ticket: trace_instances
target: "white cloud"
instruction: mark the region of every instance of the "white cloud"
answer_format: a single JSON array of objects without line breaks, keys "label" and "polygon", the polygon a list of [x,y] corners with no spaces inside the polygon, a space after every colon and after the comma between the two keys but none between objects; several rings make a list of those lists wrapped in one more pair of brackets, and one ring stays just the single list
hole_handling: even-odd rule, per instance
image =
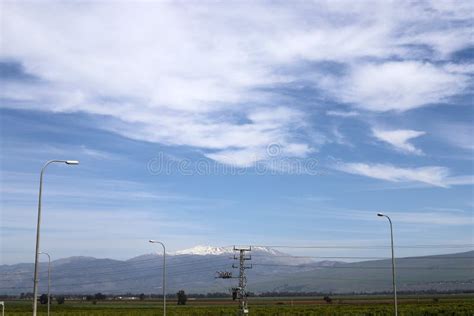
[{"label": "white cloud", "polygon": [[449,63],[444,66],[445,67],[443,68],[452,73],[471,74],[473,74],[474,72],[474,64],[462,63],[457,64],[453,63]]},{"label": "white cloud", "polygon": [[374,128],[372,130],[374,137],[391,145],[397,150],[402,152],[415,154],[420,155],[424,153],[409,142],[409,140],[421,136],[426,133],[422,131],[408,130],[385,130]]},{"label": "white cloud", "polygon": [[330,116],[343,117],[354,117],[359,115],[359,113],[355,111],[343,111],[329,110],[331,111],[326,111],[326,115]]},{"label": "white cloud", "polygon": [[419,182],[440,187],[447,187],[452,183],[449,183],[450,175],[448,168],[437,166],[433,166],[414,168],[402,168],[387,164],[348,163],[341,163],[334,167],[341,171],[373,178],[394,182]]},{"label": "white cloud", "polygon": [[449,97],[462,92],[468,83],[468,77],[458,73],[450,72],[442,68],[429,63],[410,61],[403,61],[399,62],[389,62],[378,64],[362,64],[354,66],[348,76],[342,82],[338,80],[329,84],[328,88],[343,101],[353,104],[357,107],[362,109],[379,112],[390,111],[405,111],[435,103],[445,102]]},{"label": "white cloud", "polygon": [[253,166],[257,162],[266,159],[266,152],[261,150],[256,152],[255,148],[247,148],[249,149],[244,149],[224,150],[206,154],[206,157],[226,165],[233,165],[239,167],[249,167]]},{"label": "white cloud", "polygon": [[331,130],[331,133],[333,137],[332,136],[331,141],[337,144],[352,147],[354,146],[340,130],[338,127],[339,126],[333,126]]},{"label": "white cloud", "polygon": [[[205,156],[220,163],[244,168],[253,166],[258,162],[262,162],[261,167],[270,170],[278,168],[279,164],[283,168],[279,171],[288,173],[303,172],[302,170],[294,170],[290,168],[291,162],[283,160],[287,157],[302,158],[307,156],[312,150],[305,144],[295,144],[289,144],[283,147],[279,147],[279,144],[271,144],[267,147],[236,149],[222,150],[205,154]],[[272,146],[274,145],[278,147],[275,153],[272,152]]]}]

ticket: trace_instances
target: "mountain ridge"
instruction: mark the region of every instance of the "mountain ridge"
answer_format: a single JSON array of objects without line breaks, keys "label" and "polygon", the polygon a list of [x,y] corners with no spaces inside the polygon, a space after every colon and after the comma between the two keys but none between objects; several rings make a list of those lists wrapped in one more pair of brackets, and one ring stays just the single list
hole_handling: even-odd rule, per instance
[{"label": "mountain ridge", "polygon": [[[391,290],[391,259],[350,262],[323,260],[322,261],[254,248],[252,257],[253,269],[247,270],[247,275],[249,290],[255,292],[329,292],[333,293],[356,292],[367,293]],[[53,293],[65,293],[84,294],[100,292],[113,294],[130,292],[157,293],[161,285],[162,261],[162,254],[156,253],[134,257],[127,260],[102,259],[74,256],[53,261],[52,274]],[[474,250],[469,252],[417,257],[397,258],[397,278],[400,290],[463,290],[474,291],[474,279],[471,274],[474,269]],[[170,293],[183,289],[190,293],[227,292],[234,284],[233,280],[216,279],[216,271],[232,271],[233,257],[226,252],[212,254],[200,252],[200,254],[181,254],[167,256],[167,284]],[[14,265],[0,265],[0,294],[17,294],[31,291],[31,279],[34,267],[32,263],[28,264],[21,263]],[[40,265],[40,290],[44,292],[47,282],[47,265],[43,261]]]}]

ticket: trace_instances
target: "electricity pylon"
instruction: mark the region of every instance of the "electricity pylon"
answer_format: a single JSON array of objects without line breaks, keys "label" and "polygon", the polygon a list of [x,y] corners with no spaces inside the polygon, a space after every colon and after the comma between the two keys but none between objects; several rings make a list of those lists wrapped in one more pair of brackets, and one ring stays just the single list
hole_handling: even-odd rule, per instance
[{"label": "electricity pylon", "polygon": [[238,280],[239,278],[239,283],[238,287],[233,289],[233,299],[238,298],[239,302],[239,314],[240,316],[248,314],[248,304],[247,299],[248,295],[246,290],[247,278],[246,280],[245,269],[251,269],[253,265],[246,265],[245,262],[251,260],[251,256],[249,254],[247,257],[246,252],[251,252],[251,247],[247,248],[236,248],[234,245],[234,251],[239,252],[239,256],[234,255],[234,260],[239,260],[239,265],[232,264],[234,269],[239,269],[239,273]]}]

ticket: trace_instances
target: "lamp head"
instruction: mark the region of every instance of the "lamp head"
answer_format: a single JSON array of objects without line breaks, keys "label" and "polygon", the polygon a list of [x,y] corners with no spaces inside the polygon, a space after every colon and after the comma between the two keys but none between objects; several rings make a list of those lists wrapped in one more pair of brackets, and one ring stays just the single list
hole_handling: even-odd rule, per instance
[{"label": "lamp head", "polygon": [[78,165],[79,163],[79,161],[75,160],[66,160],[65,163],[69,165]]},{"label": "lamp head", "polygon": [[381,217],[386,216],[382,213],[377,213],[377,216]]}]

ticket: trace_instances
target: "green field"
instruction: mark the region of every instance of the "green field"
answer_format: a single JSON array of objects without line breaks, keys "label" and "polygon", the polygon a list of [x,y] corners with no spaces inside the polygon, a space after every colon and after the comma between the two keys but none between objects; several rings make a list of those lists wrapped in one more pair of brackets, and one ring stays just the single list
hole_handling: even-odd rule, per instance
[{"label": "green field", "polygon": [[[372,316],[393,315],[393,308],[390,298],[385,296],[343,297],[334,297],[332,304],[327,304],[320,298],[253,298],[249,301],[250,315],[261,316],[272,316],[351,315],[359,315]],[[90,302],[68,301],[63,305],[52,304],[52,316],[162,316],[161,301],[145,300],[147,301],[102,301],[95,304]],[[399,315],[463,315],[470,316],[474,315],[474,296],[455,296],[443,295],[435,298],[431,296],[407,297],[401,297],[399,305]],[[237,303],[227,299],[200,299],[189,301],[186,306],[176,306],[176,301],[170,300],[167,310],[167,316],[211,316],[236,315]],[[7,316],[24,316],[31,315],[31,301],[5,301]],[[39,304],[39,315],[46,315],[46,306]]]}]

